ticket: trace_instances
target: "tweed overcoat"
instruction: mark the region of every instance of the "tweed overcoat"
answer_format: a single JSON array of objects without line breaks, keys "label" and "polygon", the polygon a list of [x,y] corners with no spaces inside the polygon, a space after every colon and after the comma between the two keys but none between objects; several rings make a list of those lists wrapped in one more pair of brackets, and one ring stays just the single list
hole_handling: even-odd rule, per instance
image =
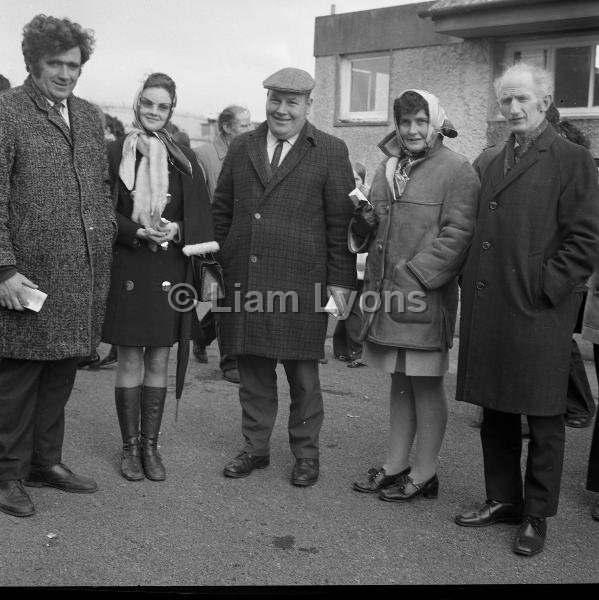
[{"label": "tweed overcoat", "polygon": [[475,236],[463,272],[457,399],[503,412],[543,416],[559,415],[565,412],[572,336],[585,284],[599,253],[599,196],[596,167],[587,150],[564,139],[548,126],[519,161],[504,177],[505,144],[485,150],[474,163],[482,182]]},{"label": "tweed overcoat", "polygon": [[22,86],[13,89],[0,96],[0,266],[14,265],[18,271],[38,285],[49,296],[40,312],[0,309],[0,357],[34,360],[52,360],[91,355],[99,343],[109,279],[116,225],[108,184],[103,128],[96,107],[72,95],[68,99],[70,130],[59,114],[51,108],[29,77]]},{"label": "tweed overcoat", "polygon": [[[307,122],[297,140],[270,180],[266,147],[267,125],[266,121],[255,130],[236,137],[231,144],[218,180],[213,203],[213,214],[216,238],[221,247],[220,258],[224,268],[226,295],[221,310],[231,310],[219,314],[222,352],[234,355],[250,354],[272,358],[298,360],[318,359],[324,355],[324,343],[327,325],[326,300],[326,284],[355,288],[355,259],[346,246],[347,229],[353,213],[353,204],[348,195],[354,187],[353,174],[345,142],[320,131]],[[275,292],[297,297],[297,307],[291,301],[277,301]],[[262,298],[262,306],[251,304],[252,297]]]},{"label": "tweed overcoat", "polygon": [[[370,236],[363,294],[364,306],[361,338],[383,345],[403,348],[429,350],[444,350],[452,346],[458,303],[458,289],[457,276],[464,261],[473,235],[479,184],[476,173],[466,158],[444,146],[440,135],[427,156],[414,162],[404,193],[395,202],[392,190],[394,169],[388,169],[394,164],[388,157],[380,164],[375,174],[369,196],[379,221],[377,231]],[[397,138],[387,136],[379,146],[389,156],[398,156]],[[377,300],[378,310],[374,310],[372,299]]]}]

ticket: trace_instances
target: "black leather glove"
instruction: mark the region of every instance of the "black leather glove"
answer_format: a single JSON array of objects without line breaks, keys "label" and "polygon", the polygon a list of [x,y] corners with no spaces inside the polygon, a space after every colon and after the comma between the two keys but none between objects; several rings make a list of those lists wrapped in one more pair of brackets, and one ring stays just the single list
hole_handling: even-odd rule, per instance
[{"label": "black leather glove", "polygon": [[352,228],[353,232],[362,237],[366,237],[373,231],[377,229],[379,221],[372,205],[366,202],[361,202],[354,211],[354,215],[352,223]]}]

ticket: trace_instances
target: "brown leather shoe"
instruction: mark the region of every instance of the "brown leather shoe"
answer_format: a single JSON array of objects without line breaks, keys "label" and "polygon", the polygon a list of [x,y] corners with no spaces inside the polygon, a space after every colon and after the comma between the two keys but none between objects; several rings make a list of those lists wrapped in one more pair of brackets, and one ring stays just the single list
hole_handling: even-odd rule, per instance
[{"label": "brown leather shoe", "polygon": [[486,500],[478,509],[457,515],[454,521],[459,525],[469,527],[484,527],[500,522],[517,523],[522,520],[522,505],[491,500]]},{"label": "brown leather shoe", "polygon": [[387,475],[385,469],[381,467],[379,468],[372,468],[368,470],[368,478],[365,480],[353,482],[353,489],[360,492],[367,493],[376,493],[383,489],[395,484],[399,482],[402,477],[410,473],[410,467],[408,467],[397,474]]},{"label": "brown leather shoe", "polygon": [[226,464],[223,470],[223,474],[227,477],[240,478],[249,476],[254,469],[262,469],[269,466],[270,460],[268,455],[263,455],[257,456],[246,452],[242,452],[237,456]]},{"label": "brown leather shoe", "polygon": [[296,486],[309,486],[313,485],[317,482],[319,475],[319,459],[301,458],[297,458],[292,472],[291,483]]},{"label": "brown leather shoe", "polygon": [[28,476],[25,481],[25,485],[29,487],[52,487],[66,492],[79,493],[92,493],[97,491],[98,487],[96,482],[89,478],[78,476],[62,463],[59,463],[54,465],[46,467],[32,466]]},{"label": "brown leather shoe", "polygon": [[517,554],[527,556],[532,556],[538,554],[543,550],[547,529],[546,519],[529,516],[526,516],[517,532],[514,542],[513,551]]},{"label": "brown leather shoe", "polygon": [[0,481],[0,511],[12,516],[23,517],[32,516],[35,512],[35,508],[30,497],[24,489],[21,480],[8,480],[6,481]]}]

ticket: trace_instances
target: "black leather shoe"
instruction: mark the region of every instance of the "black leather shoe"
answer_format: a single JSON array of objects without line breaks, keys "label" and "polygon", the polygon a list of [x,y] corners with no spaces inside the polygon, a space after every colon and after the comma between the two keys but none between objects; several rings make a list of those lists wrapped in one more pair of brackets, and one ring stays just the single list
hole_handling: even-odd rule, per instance
[{"label": "black leather shoe", "polygon": [[201,363],[208,363],[208,358],[205,346],[203,346],[194,340],[193,343],[193,354],[196,359]]},{"label": "black leather shoe", "polygon": [[84,368],[95,369],[99,368],[100,364],[100,358],[97,352],[96,352],[91,355],[82,359],[78,363],[77,368],[80,369]]},{"label": "black leather shoe", "polygon": [[538,554],[543,550],[547,529],[546,519],[526,516],[517,532],[514,542],[513,551],[517,554],[527,556],[532,556]]},{"label": "black leather shoe", "polygon": [[30,497],[24,489],[21,480],[9,480],[7,481],[0,481],[0,511],[13,516],[22,517],[32,516],[35,512],[35,508]]},{"label": "black leather shoe", "polygon": [[92,493],[98,490],[97,483],[91,479],[74,474],[70,469],[63,464],[59,463],[48,467],[40,467],[32,466],[28,476],[25,481],[25,485],[29,487],[44,487],[44,486],[56,488],[66,492],[79,493]]},{"label": "black leather shoe", "polygon": [[313,485],[317,482],[319,475],[319,459],[301,458],[297,458],[293,470],[292,469],[291,483],[296,486],[309,486]]},{"label": "black leather shoe", "polygon": [[249,476],[254,469],[262,469],[269,466],[270,460],[268,455],[256,456],[243,451],[237,456],[226,464],[222,473],[227,477],[240,478]]},{"label": "black leather shoe", "polygon": [[422,496],[428,499],[434,499],[438,497],[439,482],[436,474],[424,482],[418,484],[414,483],[410,476],[405,474],[398,483],[385,489],[379,491],[379,499],[390,502],[402,502],[409,501],[418,496]]},{"label": "black leather shoe", "polygon": [[233,368],[227,370],[223,372],[223,377],[225,380],[235,384],[239,384],[240,382],[240,377],[239,372],[237,368]]},{"label": "black leather shoe", "polygon": [[459,525],[469,527],[485,527],[499,522],[518,523],[522,520],[522,506],[512,503],[508,503],[491,500],[486,500],[478,509],[455,516],[455,522]]},{"label": "black leather shoe", "polygon": [[402,477],[410,473],[410,467],[408,467],[399,473],[391,475],[387,475],[384,468],[372,468],[368,470],[368,479],[361,481],[353,482],[353,489],[360,492],[369,493],[376,493],[383,489],[395,484],[399,482]]},{"label": "black leather shoe", "polygon": [[594,520],[599,521],[599,501],[598,501],[592,506],[591,511],[591,515]]},{"label": "black leather shoe", "polygon": [[116,363],[118,360],[118,354],[116,346],[112,345],[108,353],[99,363],[99,367],[107,366]]}]

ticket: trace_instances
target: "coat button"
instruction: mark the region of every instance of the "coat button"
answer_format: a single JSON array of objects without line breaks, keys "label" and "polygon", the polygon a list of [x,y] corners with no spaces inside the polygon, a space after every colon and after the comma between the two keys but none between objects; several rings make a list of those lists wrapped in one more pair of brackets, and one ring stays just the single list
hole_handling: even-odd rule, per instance
[{"label": "coat button", "polygon": [[140,240],[136,238],[135,238],[132,243],[133,247],[135,247],[136,248],[140,246]]},{"label": "coat button", "polygon": [[255,219],[259,220],[261,218],[261,214],[257,212],[257,213],[254,214]]},{"label": "coat button", "polygon": [[377,250],[380,254],[383,250],[383,245],[381,241],[377,242]]},{"label": "coat button", "polygon": [[487,285],[487,283],[483,280],[479,280],[476,284],[476,289],[479,290],[483,290]]},{"label": "coat button", "polygon": [[491,248],[492,244],[490,242],[486,241],[485,241],[483,242],[482,243],[482,248],[483,250],[487,250]]},{"label": "coat button", "polygon": [[162,291],[167,292],[171,289],[172,285],[170,281],[163,281],[161,285],[161,287]]},{"label": "coat button", "polygon": [[133,281],[129,280],[126,280],[124,286],[126,291],[131,291],[133,290],[135,286]]},{"label": "coat button", "polygon": [[258,259],[257,256],[253,255],[250,255],[250,262],[255,263],[256,263]]},{"label": "coat button", "polygon": [[495,201],[491,201],[489,204],[489,209],[492,210],[496,210],[498,206],[498,203]]}]

